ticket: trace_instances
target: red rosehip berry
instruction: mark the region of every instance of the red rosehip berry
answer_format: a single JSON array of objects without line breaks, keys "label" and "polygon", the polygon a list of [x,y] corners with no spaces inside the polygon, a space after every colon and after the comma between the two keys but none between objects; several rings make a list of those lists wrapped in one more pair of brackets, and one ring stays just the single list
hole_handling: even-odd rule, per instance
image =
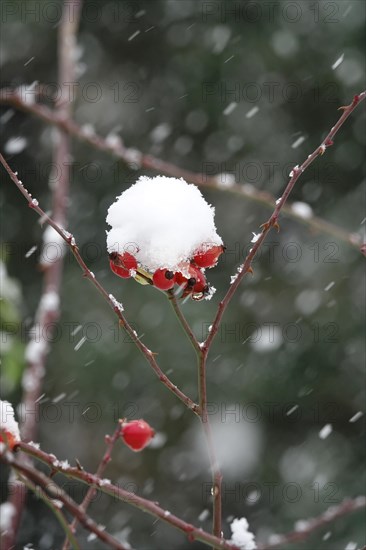
[{"label": "red rosehip berry", "polygon": [[191,289],[192,293],[201,293],[206,291],[207,287],[207,283],[206,278],[204,274],[197,266],[191,265],[188,270],[189,272],[190,278],[187,283],[187,289]]},{"label": "red rosehip berry", "polygon": [[175,281],[179,286],[184,285],[186,284],[188,280],[182,273],[178,271],[175,275]]},{"label": "red rosehip berry", "polygon": [[154,286],[161,290],[168,290],[174,287],[176,276],[172,271],[163,268],[156,270],[153,276],[153,282]]},{"label": "red rosehip berry", "polygon": [[121,433],[122,438],[127,446],[136,452],[141,450],[146,447],[155,434],[154,430],[150,426],[148,423],[141,419],[139,420],[134,420],[122,424]]},{"label": "red rosehip berry", "polygon": [[137,262],[134,256],[127,252],[125,252],[121,255],[116,252],[112,252],[110,255],[110,266],[113,272],[119,276],[123,278],[127,278],[131,277],[131,270],[137,270]]},{"label": "red rosehip berry", "polygon": [[193,260],[195,264],[199,267],[204,268],[208,268],[213,267],[217,264],[219,256],[221,255],[225,248],[221,245],[219,246],[214,246],[206,250],[200,250],[194,255]]}]

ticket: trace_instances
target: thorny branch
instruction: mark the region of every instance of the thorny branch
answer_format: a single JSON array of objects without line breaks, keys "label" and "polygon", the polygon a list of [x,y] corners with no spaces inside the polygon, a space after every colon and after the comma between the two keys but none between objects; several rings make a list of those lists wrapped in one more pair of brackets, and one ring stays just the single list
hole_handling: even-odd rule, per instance
[{"label": "thorny branch", "polygon": [[197,339],[180,309],[173,293],[168,294],[178,318],[198,355],[199,413],[206,438],[210,460],[213,480],[213,488],[212,486],[214,524],[213,531],[216,536],[221,536],[221,493],[222,477],[219,464],[217,460],[207,408],[207,390],[206,371],[207,357],[215,336],[218,332],[223,315],[245,274],[252,271],[252,262],[254,258],[272,227],[279,229],[278,221],[279,215],[300,175],[308,168],[317,157],[323,155],[328,147],[332,146],[335,135],[359,103],[365,98],[366,92],[355,96],[351,104],[340,109],[344,111],[340,118],[319,146],[301,165],[294,168],[290,176],[290,180],[282,196],[277,202],[273,213],[267,222],[261,226],[262,230],[257,236],[254,244],[243,264],[239,266],[235,279],[224,298],[220,303],[206,341],[200,344]]},{"label": "thorny branch", "polygon": [[88,530],[95,534],[101,540],[116,550],[128,550],[123,545],[94,522],[61,487],[52,482],[50,478],[30,465],[21,461],[14,460],[12,453],[3,453],[1,457],[2,462],[12,467],[18,472],[23,475],[38,487],[41,487],[46,494],[50,494],[53,499],[60,501],[71,514]]},{"label": "thorny branch", "polygon": [[[80,126],[73,120],[66,120],[62,118],[53,110],[44,105],[35,102],[37,91],[27,91],[25,98],[23,88],[18,89],[3,88],[0,92],[0,104],[9,105],[24,112],[31,114],[44,121],[63,130],[75,138],[88,144],[95,149],[112,155],[119,160],[136,169],[144,168],[168,176],[184,179],[188,182],[206,188],[233,194],[252,202],[260,204],[269,209],[273,207],[274,197],[266,191],[260,191],[250,184],[242,184],[236,183],[229,186],[222,181],[225,175],[208,176],[207,174],[192,172],[153,156],[145,154],[134,148],[125,147],[122,141],[111,141],[96,134],[88,125]],[[307,218],[301,215],[290,205],[285,204],[282,210],[283,214],[293,219],[307,227],[313,232],[321,232],[330,235],[359,250],[362,243],[360,235],[356,233],[350,233],[334,224],[315,216]]]},{"label": "thorny branch", "polygon": [[297,542],[301,542],[307,539],[315,531],[343,517],[349,513],[364,509],[366,506],[366,496],[360,496],[353,499],[345,499],[338,505],[333,506],[329,508],[323,513],[317,517],[304,520],[297,530],[286,534],[272,536],[271,539],[275,539],[275,541],[265,544],[259,545],[257,550],[273,550],[278,548],[283,545]]},{"label": "thorny branch", "polygon": [[[104,471],[111,459],[111,455],[114,448],[115,444],[119,438],[121,433],[121,428],[120,424],[119,424],[112,436],[106,436],[107,448],[99,465],[95,474],[97,477],[101,478],[104,472]],[[92,501],[96,493],[96,487],[90,486],[82,502],[79,507],[85,513],[89,505]],[[75,516],[70,526],[72,533],[74,533],[77,525],[78,520]],[[61,550],[67,550],[70,546],[70,541],[67,537]]]},{"label": "thorny branch", "polygon": [[354,96],[353,101],[349,105],[341,107],[342,115],[319,146],[307,158],[300,166],[295,166],[290,175],[290,179],[281,198],[276,202],[276,206],[268,221],[261,225],[261,232],[256,236],[256,240],[248,254],[243,264],[239,266],[234,280],[222,301],[220,303],[207,338],[202,347],[208,351],[219,329],[220,323],[224,313],[242,280],[246,274],[252,272],[252,262],[257,253],[268,234],[273,227],[279,230],[278,218],[294,186],[299,178],[303,173],[314,161],[318,156],[322,156],[325,152],[327,148],[333,145],[333,139],[338,131],[357,106],[366,98],[366,90],[359,94]]},{"label": "thorny branch", "polygon": [[16,173],[13,172],[1,153],[0,155],[0,162],[4,167],[12,180],[28,202],[28,206],[34,210],[42,219],[46,223],[54,229],[62,238],[66,243],[70,249],[83,272],[83,276],[93,284],[116,314],[119,320],[119,324],[126,332],[147,360],[161,382],[190,409],[197,414],[198,406],[176,386],[160,368],[155,358],[156,354],[149,349],[140,339],[135,331],[128,322],[123,313],[123,308],[122,304],[118,303],[112,294],[109,294],[87,266],[80,254],[74,237],[46,214],[39,205],[37,200],[33,198],[18,178]]},{"label": "thorny branch", "polygon": [[[223,539],[218,538],[184,521],[161,507],[157,503],[141,497],[109,482],[78,467],[73,467],[57,459],[54,455],[46,453],[37,447],[22,442],[18,445],[18,449],[49,466],[51,470],[50,476],[58,473],[77,480],[130,505],[163,521],[187,535],[189,541],[197,540],[218,549],[231,550],[239,550],[238,547]],[[304,540],[316,530],[328,524],[349,514],[366,508],[366,496],[360,496],[353,499],[347,499],[338,505],[330,508],[316,518],[309,519],[303,529],[286,535],[278,535],[278,542],[259,545],[258,550],[271,550],[277,548],[279,544],[283,544],[300,540]],[[7,452],[0,454],[0,460],[17,468],[18,460]],[[54,498],[62,500],[59,495],[62,490],[56,485]],[[50,478],[45,476],[49,484]],[[35,472],[39,473],[31,467],[28,467]],[[42,487],[43,479],[40,484]]]},{"label": "thorny branch", "polygon": [[[334,137],[345,121],[361,101],[365,99],[366,91],[355,96],[351,104],[342,108],[343,114],[317,149],[299,166],[294,167],[288,184],[283,195],[277,202],[273,213],[265,224],[261,226],[261,231],[257,236],[254,244],[243,264],[239,266],[237,275],[226,295],[220,303],[209,334],[205,342],[201,344],[196,340],[188,324],[176,304],[172,304],[180,320],[199,356],[199,406],[194,403],[169,381],[157,365],[153,353],[141,343],[137,336],[125,319],[122,313],[123,309],[116,301],[113,296],[109,295],[86,266],[79,253],[74,238],[47,216],[38,206],[38,202],[34,200],[7,164],[4,158],[0,154],[0,160],[6,169],[11,178],[28,201],[29,205],[37,211],[62,237],[68,244],[87,278],[91,280],[117,314],[121,324],[147,359],[163,383],[200,417],[203,425],[209,450],[214,483],[213,489],[214,501],[214,534],[218,536],[208,535],[211,539],[204,539],[192,535],[193,531],[189,530],[191,536],[217,547],[217,539],[221,548],[233,548],[221,539],[221,477],[212,442],[212,436],[207,411],[206,378],[206,360],[213,340],[218,331],[222,317],[229,303],[245,274],[252,271],[251,263],[272,227],[279,229],[278,218],[281,210],[285,210],[285,204],[295,184],[300,176],[317,157],[324,154],[326,148],[332,145]],[[146,501],[143,506],[139,507],[159,517],[162,510],[151,509],[151,505],[157,506],[151,502],[146,509]],[[174,516],[173,524],[178,528],[185,531],[186,523]],[[187,174],[178,174],[192,181]],[[93,482],[93,476],[89,475],[89,482]],[[342,515],[347,508],[342,509]],[[64,128],[67,132],[70,128]],[[172,517],[168,512],[168,518]]]},{"label": "thorny branch", "polygon": [[[169,511],[160,507],[158,503],[148,500],[109,482],[109,480],[101,479],[97,476],[77,467],[72,467],[60,461],[53,454],[48,454],[32,445],[21,442],[19,445],[19,449],[24,452],[46,464],[51,468],[51,476],[57,472],[86,484],[94,487],[98,490],[126,503],[167,523],[186,534],[190,542],[197,540],[218,549],[229,550],[240,550],[237,546],[215,536],[202,530],[176,516]],[[18,461],[8,453],[4,453],[0,455],[0,460],[10,465],[15,468],[18,468]],[[59,493],[62,489],[57,486],[57,490],[54,497],[64,502]],[[28,471],[32,471],[39,473],[29,465]],[[80,521],[81,515],[75,517]],[[39,483],[42,487],[43,480]],[[45,477],[49,483],[49,477]],[[81,511],[81,514],[85,515],[85,513]]]},{"label": "thorny branch", "polygon": [[[68,96],[66,83],[73,81],[75,77],[75,63],[74,54],[76,46],[76,35],[79,24],[82,6],[82,0],[71,0],[70,4],[73,9],[73,17],[69,16],[68,10],[64,7],[59,28],[58,53],[58,80],[61,92],[60,100],[55,107],[56,116],[66,121],[72,118],[72,98]],[[42,291],[35,317],[35,321],[40,335],[49,334],[48,330],[53,328],[60,315],[59,300],[63,269],[63,257],[52,263],[48,263],[44,266],[43,285]],[[46,370],[46,364],[49,350],[46,339],[42,336],[41,342],[36,342],[31,339],[26,349],[25,357],[26,365],[23,375],[23,387],[22,406],[23,412],[37,408],[42,391],[43,378]],[[52,189],[52,215],[57,223],[64,227],[66,221],[70,174],[70,135],[62,129],[57,129],[54,143],[53,158],[57,166],[62,166],[61,175],[57,185]],[[19,483],[9,499],[15,510],[12,519],[12,525],[3,541],[5,550],[14,546],[17,532],[25,502],[25,491],[21,491],[20,495],[15,494],[22,488]],[[21,420],[21,427],[22,437],[27,440],[36,439],[37,433],[36,415],[23,414]],[[33,353],[36,348],[38,353]]]}]

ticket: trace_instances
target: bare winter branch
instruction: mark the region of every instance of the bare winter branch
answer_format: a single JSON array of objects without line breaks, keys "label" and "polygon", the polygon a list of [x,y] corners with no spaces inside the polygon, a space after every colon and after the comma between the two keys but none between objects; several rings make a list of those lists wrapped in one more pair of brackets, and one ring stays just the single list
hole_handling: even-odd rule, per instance
[{"label": "bare winter branch", "polygon": [[140,339],[135,331],[128,322],[123,313],[123,306],[115,299],[113,295],[108,293],[103,286],[89,269],[80,254],[75,239],[71,234],[61,227],[45,213],[39,205],[37,200],[33,198],[14,172],[13,172],[4,158],[0,153],[0,161],[17,187],[26,199],[30,208],[31,208],[50,226],[56,231],[67,244],[77,261],[83,272],[84,277],[90,281],[96,288],[116,314],[119,320],[120,325],[126,332],[144,356],[161,382],[191,410],[197,415],[198,406],[176,386],[160,368],[155,358],[155,353],[150,350]]},{"label": "bare winter branch", "polygon": [[[42,390],[43,378],[45,373],[49,347],[44,335],[48,330],[53,328],[60,315],[59,302],[63,268],[63,258],[59,257],[55,262],[44,264],[44,271],[42,292],[35,316],[35,323],[40,329],[41,338],[39,342],[31,339],[26,348],[25,356],[26,366],[23,376],[23,385],[22,408],[25,411],[37,408]],[[65,5],[63,9],[63,14],[59,30],[58,53],[59,66],[58,77],[61,93],[61,101],[55,106],[55,111],[59,117],[65,120],[71,120],[72,114],[72,97],[67,99],[67,92],[66,83],[75,80],[75,60],[76,36],[80,19],[82,4],[82,0],[71,0],[74,16],[70,19]],[[68,133],[59,128],[54,145],[53,156],[56,165],[63,167],[58,185],[53,187],[52,196],[52,210],[54,219],[61,225],[65,225],[67,213],[66,211],[69,192],[70,166],[68,161],[70,154],[70,137]],[[11,496],[11,501],[15,511],[12,518],[12,526],[4,540],[4,549],[14,546],[16,535],[25,501],[25,491],[21,491],[20,497],[15,494],[20,485]],[[37,430],[36,415],[25,415],[22,419],[21,427],[22,435],[25,439],[31,440],[36,438]]]},{"label": "bare winter branch", "polygon": [[12,467],[38,487],[41,487],[46,494],[50,494],[51,498],[60,501],[71,514],[89,531],[95,534],[101,540],[116,550],[126,550],[126,548],[113,537],[107,533],[104,529],[97,525],[90,517],[86,515],[85,511],[75,503],[71,497],[57,485],[52,482],[49,477],[35,469],[30,465],[25,464],[19,460],[14,460],[10,453],[0,455],[2,462]]},{"label": "bare winter branch", "polygon": [[[251,202],[256,202],[271,210],[276,199],[270,193],[258,190],[251,185],[235,183],[229,186],[221,184],[220,179],[222,175],[210,176],[203,173],[195,173],[182,168],[151,155],[147,155],[136,149],[125,147],[122,141],[118,144],[109,142],[95,132],[91,133],[89,128],[80,126],[74,121],[59,116],[57,112],[39,103],[26,101],[18,90],[5,88],[0,91],[0,104],[8,105],[33,115],[47,123],[57,127],[79,140],[88,143],[91,147],[110,154],[127,164],[137,168],[142,168],[173,177],[182,178],[189,182],[202,187],[236,195]],[[301,216],[290,204],[285,204],[282,209],[282,213],[309,228],[312,232],[328,234],[359,250],[362,243],[360,236],[356,233],[350,233],[334,224],[315,216],[309,218]]]},{"label": "bare winter branch", "polygon": [[345,516],[350,513],[365,509],[366,505],[366,496],[360,496],[353,499],[346,499],[338,505],[328,508],[324,513],[317,517],[305,520],[301,520],[297,523],[298,527],[296,530],[290,533],[279,535],[272,535],[271,540],[268,544],[259,545],[257,550],[270,550],[278,548],[291,543],[300,542],[304,541],[315,531]]},{"label": "bare winter branch", "polygon": [[276,202],[276,206],[268,221],[261,225],[261,232],[257,235],[256,240],[248,254],[243,264],[239,266],[235,275],[235,279],[223,299],[220,303],[210,331],[202,349],[210,350],[209,349],[217,333],[224,313],[231,300],[245,275],[252,270],[252,263],[254,258],[271,229],[274,227],[279,231],[278,218],[294,186],[299,178],[303,173],[314,161],[318,157],[323,155],[328,147],[333,146],[333,140],[338,131],[355,109],[366,97],[366,91],[364,91],[354,97],[352,102],[348,105],[340,108],[342,110],[342,114],[338,121],[331,129],[325,138],[317,148],[307,158],[300,166],[295,166],[290,175],[290,179],[281,198]]}]

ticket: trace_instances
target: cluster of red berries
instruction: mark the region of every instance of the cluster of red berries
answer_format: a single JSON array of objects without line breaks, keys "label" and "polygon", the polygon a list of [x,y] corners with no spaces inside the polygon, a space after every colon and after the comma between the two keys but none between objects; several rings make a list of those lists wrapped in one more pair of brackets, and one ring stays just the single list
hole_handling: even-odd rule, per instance
[{"label": "cluster of red berries", "polygon": [[[164,268],[157,269],[152,276],[152,282],[155,287],[161,290],[166,291],[172,289],[176,283],[183,288],[183,296],[190,294],[206,295],[209,289],[204,273],[202,269],[214,267],[217,263],[219,257],[224,250],[224,246],[213,246],[206,250],[198,251],[193,257],[190,263],[183,270],[187,277],[180,271],[174,272],[168,269]],[[114,251],[110,255],[110,266],[113,272],[123,278],[128,278],[134,275],[138,269],[137,261],[133,255],[126,251],[121,255]]]},{"label": "cluster of red berries", "polygon": [[134,451],[136,452],[140,451],[147,446],[156,433],[145,420],[139,419],[141,420],[133,420],[129,422],[125,422],[121,421],[121,436],[126,445]]}]

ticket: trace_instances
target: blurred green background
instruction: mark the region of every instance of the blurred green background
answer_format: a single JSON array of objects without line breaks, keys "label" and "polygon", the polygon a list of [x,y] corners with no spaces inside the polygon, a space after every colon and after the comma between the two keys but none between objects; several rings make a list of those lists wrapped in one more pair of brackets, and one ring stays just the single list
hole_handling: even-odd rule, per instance
[{"label": "blurred green background", "polygon": [[[364,34],[365,4],[359,0],[274,2],[166,0],[115,0],[100,2],[85,0],[78,41],[75,119],[81,125],[88,124],[103,136],[119,134],[127,146],[158,156],[185,169],[212,174],[234,172],[236,182],[280,196],[292,166],[306,159],[338,118],[337,109],[364,88]],[[258,542],[266,542],[271,534],[290,531],[297,520],[321,514],[328,507],[365,491],[364,462],[365,458],[364,419],[349,422],[356,413],[364,410],[364,259],[354,247],[283,217],[279,234],[272,233],[255,263],[255,276],[246,278],[226,314],[208,363],[208,396],[224,477],[224,534],[229,537],[231,518],[246,516]],[[122,486],[154,500],[186,520],[210,530],[211,512],[208,463],[199,423],[159,382],[146,362],[118,327],[112,312],[82,275],[71,255],[66,255],[62,292],[62,314],[47,363],[39,420],[39,440],[43,449],[73,463],[76,456],[87,470],[94,470],[104,450],[104,435],[113,431],[118,417],[144,418],[159,432],[152,446],[138,455],[119,444],[105,475]],[[112,201],[144,172],[134,162],[130,167],[73,139],[68,231],[72,231],[91,270],[125,307],[126,315],[149,348],[157,352],[160,365],[193,400],[197,398],[195,357],[162,292],[120,279],[110,272],[105,248],[106,212]],[[42,275],[38,265],[43,229],[3,170],[1,190],[3,258],[2,303],[2,398],[19,404],[24,349],[40,295]],[[316,214],[356,234],[363,229],[365,110],[361,105],[341,131],[333,147],[304,174],[292,193],[292,200],[308,203]],[[46,96],[57,89],[57,32],[61,1],[2,1],[2,86],[14,86],[38,82],[48,84]],[[187,302],[183,308],[198,337],[202,340],[240,259],[248,248],[253,234],[271,213],[266,207],[226,192],[201,190],[216,210],[216,225],[229,250],[216,268],[207,273],[217,292],[211,302]],[[50,186],[57,184],[58,171],[51,173],[54,130],[35,117],[1,106],[1,150],[45,210],[50,207]],[[188,543],[182,534],[123,504],[101,496],[90,509],[93,517],[115,535],[141,550],[204,548],[202,544]],[[43,503],[29,496],[17,548],[29,543],[42,550],[60,547],[64,535]],[[320,530],[303,543],[291,545],[291,549],[341,550],[352,541],[360,548],[366,543],[362,513],[355,513]],[[82,487],[60,480],[76,499],[82,498]],[[103,545],[83,538],[83,548],[98,549]],[[318,433],[328,423],[333,431],[323,440]],[[27,258],[26,253],[36,245],[38,249]],[[1,496],[6,497],[4,477]]]}]

